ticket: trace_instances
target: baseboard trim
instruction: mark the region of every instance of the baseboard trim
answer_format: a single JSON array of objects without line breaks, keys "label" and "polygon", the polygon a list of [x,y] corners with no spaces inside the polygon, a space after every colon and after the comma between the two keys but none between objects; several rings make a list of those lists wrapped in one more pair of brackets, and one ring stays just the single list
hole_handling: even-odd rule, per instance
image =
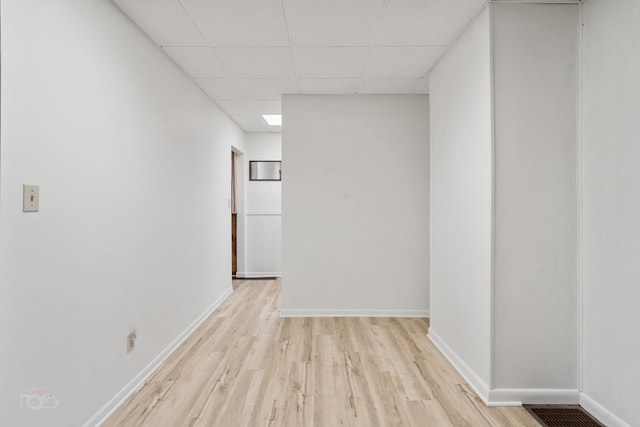
[{"label": "baseboard trim", "polygon": [[588,412],[606,426],[611,427],[631,427],[631,425],[627,423],[585,393],[580,393],[580,405]]},{"label": "baseboard trim", "polygon": [[282,277],[282,273],[280,272],[236,272],[236,278],[238,279],[251,278],[263,278]]},{"label": "baseboard trim", "polygon": [[490,407],[505,406],[521,406],[525,404],[580,404],[580,392],[576,389],[490,389],[446,343],[432,328],[429,328],[427,336],[460,374],[485,404]]},{"label": "baseboard trim", "polygon": [[578,405],[580,400],[579,391],[575,389],[506,389],[493,389],[489,391],[488,406],[520,406],[523,404],[547,404],[570,405]]},{"label": "baseboard trim", "polygon": [[247,216],[281,216],[283,212],[279,211],[259,210],[251,210],[253,211],[248,211],[244,214]]},{"label": "baseboard trim", "polygon": [[[427,336],[438,349],[461,375],[483,402],[485,405],[489,406],[489,388],[481,379],[446,343],[430,326]],[[506,402],[500,402],[502,406],[513,406]]]},{"label": "baseboard trim", "polygon": [[206,320],[212,312],[220,306],[232,293],[234,289],[230,288],[199,316],[177,337],[157,356],[124,387],[82,426],[85,427],[96,427],[101,425],[133,394],[142,388],[147,380],[167,358],[170,355]]},{"label": "baseboard trim", "polygon": [[280,309],[280,317],[392,317],[415,318],[429,318],[429,310],[373,310],[351,309]]}]

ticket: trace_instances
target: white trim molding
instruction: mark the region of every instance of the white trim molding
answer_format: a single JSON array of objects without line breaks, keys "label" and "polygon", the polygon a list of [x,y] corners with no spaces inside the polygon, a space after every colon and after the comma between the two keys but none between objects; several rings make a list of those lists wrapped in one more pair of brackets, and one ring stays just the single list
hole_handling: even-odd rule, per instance
[{"label": "white trim molding", "polygon": [[391,317],[414,318],[429,318],[429,310],[408,310],[386,309],[373,310],[367,309],[280,309],[280,317]]},{"label": "white trim molding", "polygon": [[595,418],[608,427],[631,427],[631,425],[622,420],[616,415],[599,403],[585,393],[580,393],[580,405]]},{"label": "white trim molding", "polygon": [[490,389],[474,371],[457,355],[435,331],[430,326],[427,336],[445,357],[460,374],[483,402],[486,406],[520,406],[524,404],[579,404],[581,400],[579,390],[573,389]]},{"label": "white trim molding", "polygon": [[489,397],[488,406],[520,406],[523,404],[549,404],[578,405],[580,400],[578,389],[528,389],[504,388],[502,389],[494,389],[489,391]]},{"label": "white trim molding", "polygon": [[280,272],[236,272],[236,278],[238,279],[261,278],[265,278],[282,277],[282,273]]},{"label": "white trim molding", "polygon": [[[438,349],[461,375],[483,402],[487,405],[489,405],[489,388],[481,378],[455,353],[435,331],[433,328],[429,327],[427,336]],[[501,405],[505,407],[510,405]]]},{"label": "white trim molding", "polygon": [[87,427],[96,427],[101,425],[132,395],[143,387],[146,381],[175,350],[216,310],[232,293],[233,289],[230,287],[208,308],[200,315],[179,335],[126,385],[95,414],[82,426]]},{"label": "white trim molding", "polygon": [[264,210],[266,211],[258,210],[250,210],[252,211],[248,211],[244,214],[247,216],[281,216],[283,212],[279,211],[270,211]]}]

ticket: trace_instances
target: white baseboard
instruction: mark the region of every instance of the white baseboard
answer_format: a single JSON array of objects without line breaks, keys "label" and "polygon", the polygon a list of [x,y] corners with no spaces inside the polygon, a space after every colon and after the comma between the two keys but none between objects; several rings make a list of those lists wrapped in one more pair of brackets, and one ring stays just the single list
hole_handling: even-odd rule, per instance
[{"label": "white baseboard", "polygon": [[514,388],[506,389],[502,389],[493,389],[489,391],[489,397],[488,406],[520,406],[523,404],[546,404],[569,405],[575,405],[579,404],[580,398],[578,389],[518,389]]},{"label": "white baseboard", "polygon": [[469,384],[484,403],[488,406],[520,406],[523,404],[572,404],[576,405],[580,403],[580,392],[576,389],[490,389],[446,343],[431,327],[427,335],[445,357]]},{"label": "white baseboard", "polygon": [[[445,342],[430,326],[427,336],[445,357],[461,375],[475,392],[482,401],[487,405],[489,404],[489,388],[481,379]],[[502,405],[506,407],[510,405]]]},{"label": "white baseboard", "polygon": [[107,418],[133,394],[142,388],[147,380],[166,359],[172,353],[180,346],[185,339],[189,337],[202,322],[217,308],[234,290],[230,288],[198,317],[156,357],[124,387],[95,414],[84,424],[84,427],[90,427],[99,426],[106,421]]},{"label": "white baseboard", "polygon": [[280,216],[282,215],[282,211],[278,210],[277,211],[269,210],[250,210],[252,211],[247,211],[244,216]]},{"label": "white baseboard", "polygon": [[631,427],[631,425],[625,422],[606,408],[584,393],[580,393],[580,405],[588,412],[606,426],[611,427]]},{"label": "white baseboard", "polygon": [[278,277],[282,277],[282,273],[280,272],[237,272],[236,274],[236,278],[238,279],[251,278],[265,278]]},{"label": "white baseboard", "polygon": [[429,310],[373,310],[351,309],[280,309],[280,317],[392,317],[415,318],[429,318]]}]

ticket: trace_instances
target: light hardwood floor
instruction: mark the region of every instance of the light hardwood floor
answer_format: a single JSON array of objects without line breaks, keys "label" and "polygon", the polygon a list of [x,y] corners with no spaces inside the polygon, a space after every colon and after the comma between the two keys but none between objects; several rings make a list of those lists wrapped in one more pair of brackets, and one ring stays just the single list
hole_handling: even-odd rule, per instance
[{"label": "light hardwood floor", "polygon": [[539,426],[522,408],[487,408],[426,337],[428,319],[364,318],[279,318],[280,281],[234,281],[235,292],[164,363],[141,390],[125,402],[106,422],[104,426],[310,426],[323,427],[346,426],[435,426]]}]

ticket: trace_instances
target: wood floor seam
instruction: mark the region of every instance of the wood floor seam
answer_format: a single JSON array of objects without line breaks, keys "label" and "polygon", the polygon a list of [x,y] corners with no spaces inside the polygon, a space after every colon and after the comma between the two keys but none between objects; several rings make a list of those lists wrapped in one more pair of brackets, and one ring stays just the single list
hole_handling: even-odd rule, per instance
[{"label": "wood floor seam", "polygon": [[539,423],[521,407],[486,407],[457,372],[427,338],[428,318],[280,318],[279,311],[281,296],[281,279],[269,280],[234,280],[234,291],[155,372],[141,389],[121,405],[102,426],[197,427],[251,427],[255,426],[292,427],[328,427],[343,426],[366,427],[457,427],[461,426],[484,427],[538,427]]}]

